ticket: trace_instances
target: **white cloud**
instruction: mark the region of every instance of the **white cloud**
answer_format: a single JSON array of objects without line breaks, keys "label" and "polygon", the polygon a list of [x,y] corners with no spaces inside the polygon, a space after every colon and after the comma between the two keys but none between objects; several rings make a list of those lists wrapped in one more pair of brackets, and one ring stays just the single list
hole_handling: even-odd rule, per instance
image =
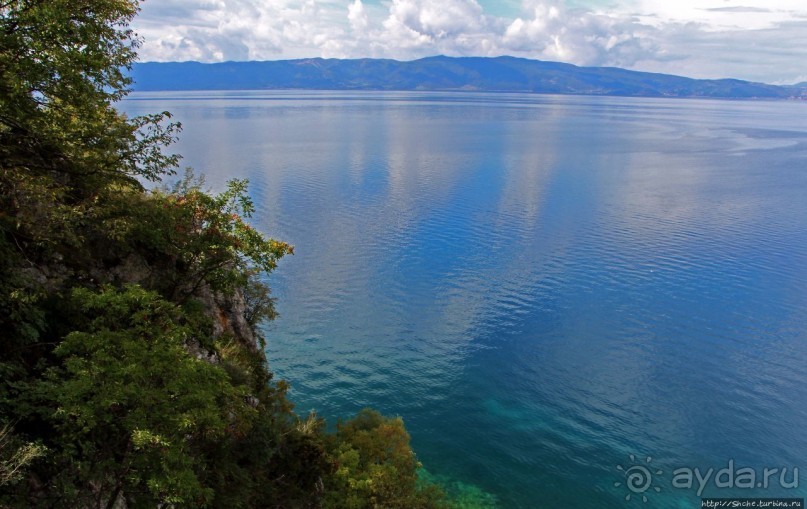
[{"label": "white cloud", "polygon": [[430,0],[393,0],[390,9],[390,15],[384,24],[388,27],[394,26],[399,24],[413,31],[427,36],[433,39],[443,39],[469,33],[478,32],[486,29],[486,21],[482,9],[475,0],[444,0],[437,2]]},{"label": "white cloud", "polygon": [[437,54],[458,55],[487,55],[493,46],[492,42],[500,28],[502,21],[486,15],[480,5],[474,0],[443,0],[439,2],[432,0],[392,0],[387,15],[376,31],[372,35],[376,49],[388,57],[404,59],[408,59]]},{"label": "white cloud", "polygon": [[540,3],[531,6],[531,18],[517,18],[508,26],[501,41],[502,50],[512,53],[564,61],[582,65],[605,65],[629,67],[646,58],[669,59],[654,40],[659,32],[652,26],[640,23],[633,16],[610,13],[601,13],[578,9],[568,10],[560,4],[555,5]]},{"label": "white cloud", "polygon": [[733,29],[759,29],[772,27],[779,23],[790,20],[794,12],[807,11],[807,7],[803,0],[743,0],[737,1],[713,0],[641,0],[639,9],[645,13],[652,13],[659,19],[664,21],[684,23],[693,22],[702,24],[705,29],[710,30]]},{"label": "white cloud", "polygon": [[348,19],[353,30],[357,32],[362,33],[366,30],[369,23],[368,18],[361,0],[354,0],[356,1],[348,6]]},{"label": "white cloud", "polygon": [[629,0],[617,1],[606,8],[593,0],[523,0],[520,11],[508,17],[490,15],[477,0],[390,0],[380,4],[358,0],[147,0],[134,28],[147,40],[140,53],[143,60],[185,60],[216,61],[316,57],[375,57],[411,59],[438,54],[457,56],[485,56],[510,55],[567,62],[582,65],[604,65],[704,77],[732,77],[771,82],[794,82],[806,74],[801,64],[807,60],[807,8],[802,0]]}]

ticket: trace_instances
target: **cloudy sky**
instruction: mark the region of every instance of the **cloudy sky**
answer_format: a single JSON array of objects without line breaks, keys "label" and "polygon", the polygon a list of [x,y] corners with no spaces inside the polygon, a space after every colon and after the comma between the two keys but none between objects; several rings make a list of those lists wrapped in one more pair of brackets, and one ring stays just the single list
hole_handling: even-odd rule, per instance
[{"label": "cloudy sky", "polygon": [[489,56],[508,55],[594,66],[612,66],[706,78],[731,77],[778,84],[807,81],[807,0],[381,0],[146,0],[133,28],[146,40],[140,51],[141,61],[183,61],[270,60],[314,57],[355,58],[368,57],[407,60],[440,54],[455,56]]}]

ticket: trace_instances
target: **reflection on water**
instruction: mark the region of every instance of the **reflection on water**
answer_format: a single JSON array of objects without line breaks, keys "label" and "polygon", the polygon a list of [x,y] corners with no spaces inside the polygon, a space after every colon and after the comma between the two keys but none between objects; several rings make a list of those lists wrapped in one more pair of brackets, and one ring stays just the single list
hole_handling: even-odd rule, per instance
[{"label": "reflection on water", "polygon": [[[800,467],[807,472],[807,438],[801,428],[807,420],[807,198],[807,104],[793,103],[561,97],[505,94],[263,92],[138,93],[121,108],[133,114],[170,109],[186,127],[177,150],[218,189],[231,177],[249,178],[257,207],[256,226],[295,245],[296,256],[283,260],[272,281],[281,317],[268,328],[270,366],[289,382],[300,412],[314,409],[333,421],[369,405],[405,417],[419,456],[435,477],[451,479],[469,493],[492,492],[504,507],[625,507],[626,490],[616,466],[630,464],[629,455],[652,456],[652,464],[667,473],[653,480],[663,490],[647,494],[653,507],[700,507],[695,491],[672,489],[670,474],[677,467],[723,468],[729,460],[752,468]],[[805,496],[805,490],[732,490],[707,487],[708,496]]]}]

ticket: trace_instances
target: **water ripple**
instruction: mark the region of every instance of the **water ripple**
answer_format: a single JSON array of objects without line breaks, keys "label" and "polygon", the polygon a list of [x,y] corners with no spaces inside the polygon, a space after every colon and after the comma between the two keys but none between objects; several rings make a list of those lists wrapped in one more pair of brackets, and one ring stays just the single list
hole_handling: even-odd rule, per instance
[{"label": "water ripple", "polygon": [[[432,472],[468,482],[496,495],[504,507],[624,507],[626,493],[613,486],[630,454],[647,455],[667,471],[676,466],[724,466],[730,458],[756,468],[797,465],[807,457],[807,440],[799,430],[807,419],[807,388],[803,367],[807,361],[807,127],[807,104],[568,97],[507,94],[245,92],[140,95],[121,106],[132,114],[169,109],[187,127],[179,147],[189,164],[205,171],[212,186],[220,188],[228,177],[249,177],[258,227],[297,246],[271,279],[281,317],[267,328],[269,361],[278,376],[289,380],[301,413],[313,408],[333,422],[369,405],[405,418],[419,456]],[[653,497],[653,507],[699,507],[695,493],[667,490]]]}]

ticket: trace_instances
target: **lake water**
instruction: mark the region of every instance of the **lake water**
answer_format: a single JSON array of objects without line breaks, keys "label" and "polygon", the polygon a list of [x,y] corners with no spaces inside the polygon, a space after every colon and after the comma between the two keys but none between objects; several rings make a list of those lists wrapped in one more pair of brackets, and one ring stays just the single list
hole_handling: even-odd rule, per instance
[{"label": "lake water", "polygon": [[[688,469],[751,468],[761,484],[764,468],[788,468],[784,482],[791,485],[794,466],[801,469],[798,488],[782,488],[778,471],[765,487],[748,488],[747,470],[727,487],[728,473],[707,483],[703,496],[806,496],[807,477],[807,103],[748,102],[461,93],[291,92],[137,93],[121,104],[131,114],[170,110],[186,127],[176,150],[219,191],[228,178],[248,178],[257,209],[253,224],[297,248],[270,278],[281,317],[267,327],[268,355],[273,372],[292,383],[291,397],[302,414],[313,408],[332,423],[367,406],[404,418],[419,458],[431,473],[471,497],[494,497],[503,508],[700,508],[697,478],[691,488],[672,485]],[[625,470],[645,466],[651,476],[632,489],[625,484]]]}]

